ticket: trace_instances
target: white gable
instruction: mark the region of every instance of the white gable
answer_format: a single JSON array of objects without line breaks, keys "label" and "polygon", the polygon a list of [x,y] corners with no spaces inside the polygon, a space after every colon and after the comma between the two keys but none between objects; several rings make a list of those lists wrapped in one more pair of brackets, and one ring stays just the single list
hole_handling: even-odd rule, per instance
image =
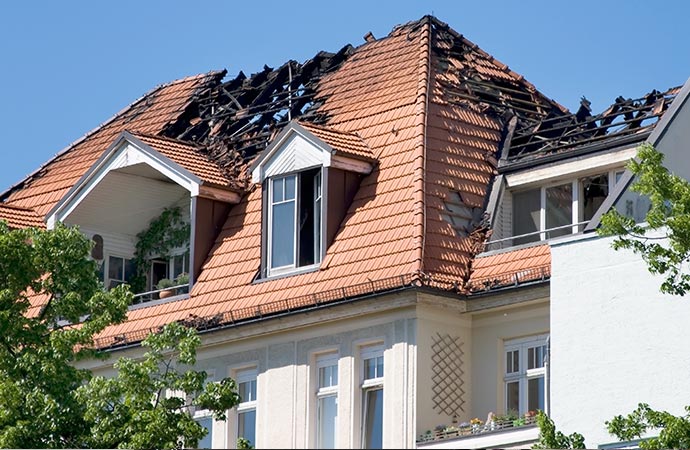
[{"label": "white gable", "polygon": [[328,166],[330,162],[330,153],[318,147],[297,133],[293,133],[268,160],[264,165],[263,174],[264,178],[271,177],[276,175],[304,170],[316,166]]}]

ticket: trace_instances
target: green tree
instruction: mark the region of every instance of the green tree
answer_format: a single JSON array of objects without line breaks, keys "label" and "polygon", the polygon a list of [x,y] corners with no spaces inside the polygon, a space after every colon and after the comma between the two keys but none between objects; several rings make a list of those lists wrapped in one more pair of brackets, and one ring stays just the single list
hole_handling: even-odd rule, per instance
[{"label": "green tree", "polygon": [[215,383],[206,383],[207,372],[193,370],[192,366],[196,363],[196,349],[201,342],[195,330],[176,323],[172,323],[163,327],[159,333],[149,335],[142,345],[149,349],[141,361],[121,357],[115,365],[119,373],[114,378],[94,377],[89,383],[78,390],[77,397],[86,407],[85,420],[91,427],[91,434],[86,444],[92,448],[174,449],[183,446],[188,448],[197,446],[198,442],[208,432],[190,416],[190,409],[209,410],[217,420],[225,420],[225,411],[237,405],[240,401],[235,382],[228,378]]},{"label": "green tree", "polygon": [[[60,226],[50,231],[32,229],[10,230],[4,222],[0,222],[0,447],[31,448],[76,446],[88,431],[83,420],[84,407],[75,396],[76,389],[91,377],[88,371],[76,369],[74,363],[84,358],[100,356],[92,347],[92,337],[109,325],[124,320],[131,295],[124,287],[104,292],[96,276],[96,264],[86,258],[92,245],[79,231]],[[32,308],[32,302],[38,298],[30,293],[37,293],[43,297],[43,308]],[[75,323],[82,322],[80,326],[64,326],[65,320]]]},{"label": "green tree", "polygon": [[636,410],[626,416],[618,415],[606,423],[609,432],[623,441],[627,441],[641,438],[647,432],[659,432],[658,437],[654,437],[643,440],[639,443],[640,448],[647,449],[671,449],[690,448],[690,407],[685,408],[686,412],[685,416],[676,416],[665,411],[655,411],[647,404],[641,403]]},{"label": "green tree", "polygon": [[60,225],[49,231],[33,229],[10,230],[4,222],[0,222],[0,448],[63,448],[114,447],[139,449],[194,447],[207,432],[191,418],[191,408],[206,408],[219,420],[224,418],[224,412],[239,402],[235,382],[228,378],[215,383],[206,383],[206,372],[192,370],[200,340],[194,330],[176,323],[168,325],[146,339],[143,345],[149,349],[141,360],[121,359],[114,364],[119,373],[114,378],[92,377],[90,371],[76,368],[76,363],[86,358],[106,358],[106,354],[94,348],[93,338],[108,326],[124,321],[132,296],[127,286],[120,286],[106,292],[97,277],[96,264],[88,259],[92,243],[77,230]]},{"label": "green tree", "polygon": [[[683,270],[683,265],[687,263],[690,256],[690,182],[669,172],[663,164],[664,155],[648,144],[639,146],[637,160],[630,161],[628,167],[636,177],[631,187],[632,190],[649,198],[651,203],[650,209],[646,216],[646,224],[636,224],[633,219],[622,215],[613,209],[604,215],[598,233],[604,235],[617,235],[612,245],[614,249],[630,249],[641,256],[646,263],[650,273],[665,276],[660,288],[661,292],[684,296],[690,288],[690,274]],[[659,231],[653,237],[649,231]]]},{"label": "green tree", "polygon": [[580,434],[575,432],[567,436],[561,432],[556,430],[554,422],[542,411],[538,411],[536,419],[539,430],[539,441],[531,448],[536,449],[585,449],[584,437]]}]

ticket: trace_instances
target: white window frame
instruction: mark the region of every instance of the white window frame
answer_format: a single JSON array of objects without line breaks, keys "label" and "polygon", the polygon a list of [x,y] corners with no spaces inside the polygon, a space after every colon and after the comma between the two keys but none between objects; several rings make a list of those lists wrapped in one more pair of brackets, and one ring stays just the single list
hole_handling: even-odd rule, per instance
[{"label": "white window frame", "polygon": [[[237,405],[236,412],[236,422],[234,428],[235,441],[231,444],[234,446],[239,437],[246,437],[239,434],[240,414],[255,410],[255,421],[254,440],[256,441],[258,426],[258,415],[257,411],[258,397],[258,371],[256,367],[250,367],[236,370],[234,378],[237,384],[239,392],[239,385],[242,383],[254,381],[256,388],[256,398],[248,401],[243,400]],[[257,443],[255,442],[251,442],[252,446],[256,448]]]},{"label": "white window frame", "polygon": [[[528,388],[529,380],[542,377],[546,383],[546,368],[543,360],[541,367],[528,369],[528,353],[530,348],[544,347],[544,351],[543,358],[546,359],[548,333],[534,336],[508,340],[504,341],[504,348],[502,353],[503,383],[504,400],[503,402],[505,411],[508,412],[509,407],[508,402],[508,384],[518,382],[518,398],[519,410],[517,411],[521,416],[528,411]],[[516,351],[519,353],[518,364],[518,370],[508,372],[507,354]]]},{"label": "white window frame", "polygon": [[[102,263],[103,267],[103,281],[105,289],[111,289],[110,284],[111,280],[120,282],[120,284],[127,283],[127,282],[124,278],[126,278],[126,265],[127,261],[133,261],[135,257],[114,253],[105,253],[104,258]],[[119,280],[110,278],[110,257],[115,258],[120,258],[123,262],[123,280]]]},{"label": "white window frame", "polygon": [[[323,448],[323,441],[321,433],[321,425],[320,421],[321,417],[320,407],[321,403],[321,399],[328,397],[335,397],[336,410],[335,425],[334,448],[338,448],[337,430],[338,418],[338,392],[340,380],[339,365],[339,357],[338,353],[332,352],[328,353],[316,355],[316,362],[315,367],[316,371],[315,375],[316,395],[315,393],[316,405],[315,409],[316,415],[315,419],[316,441],[316,448]],[[320,385],[321,380],[320,373],[321,369],[327,367],[335,367],[337,380],[336,384],[325,387]]]},{"label": "white window frame", "polygon": [[[309,270],[320,265],[322,258],[322,251],[324,244],[324,200],[323,196],[324,182],[324,168],[319,166],[304,169],[297,172],[279,174],[267,179],[268,184],[267,195],[267,213],[268,219],[266,229],[266,275],[270,277]],[[320,169],[314,177],[314,194],[312,200],[313,209],[316,214],[316,205],[318,200],[319,227],[318,235],[314,235],[313,240],[319,239],[318,245],[314,241],[314,264],[299,266],[299,218],[301,207],[300,200],[301,194],[300,189],[302,173],[315,169]],[[273,211],[274,205],[290,202],[294,202],[293,217],[293,235],[292,264],[277,267],[273,267]],[[273,195],[275,181],[288,178],[293,176],[295,180],[295,196],[293,200],[274,202]],[[318,181],[320,189],[316,190]]]},{"label": "white window frame", "polygon": [[[573,174],[567,178],[555,180],[543,185],[516,189],[510,191],[513,195],[520,193],[539,189],[540,193],[540,213],[539,228],[533,235],[539,234],[539,241],[545,241],[552,238],[547,238],[547,233],[555,229],[546,229],[546,190],[558,186],[570,184],[572,196],[571,224],[571,232],[567,234],[575,234],[579,232],[579,228],[586,226],[583,223],[584,212],[580,205],[582,193],[581,190],[581,179],[592,176],[607,174],[608,176],[609,193],[613,191],[616,183],[616,176],[621,174],[626,170],[622,167],[618,167],[607,171],[595,171],[579,174],[572,179]],[[515,237],[515,224],[513,223],[511,227],[511,239]],[[563,229],[567,229],[565,224]]]},{"label": "white window frame", "polygon": [[[361,365],[360,369],[361,391],[362,404],[361,413],[360,440],[361,448],[367,448],[366,443],[367,437],[366,432],[368,416],[367,415],[367,392],[377,390],[384,390],[384,382],[385,364],[384,349],[383,344],[364,345],[360,349],[360,357]],[[366,378],[365,367],[365,361],[371,359],[376,359],[383,358],[382,369],[384,373],[378,374],[373,378]],[[383,422],[381,432],[383,437]],[[382,408],[385,406],[382,403]]]}]

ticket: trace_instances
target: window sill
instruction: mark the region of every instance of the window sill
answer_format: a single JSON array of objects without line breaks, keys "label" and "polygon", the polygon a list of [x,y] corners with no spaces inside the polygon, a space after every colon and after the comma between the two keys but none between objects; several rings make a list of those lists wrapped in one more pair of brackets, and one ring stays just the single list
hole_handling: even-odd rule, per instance
[{"label": "window sill", "polygon": [[293,270],[286,271],[282,271],[278,274],[270,275],[264,278],[258,278],[253,281],[253,284],[257,284],[270,281],[297,275],[314,272],[320,270],[321,262],[319,263],[301,267],[297,268]]}]

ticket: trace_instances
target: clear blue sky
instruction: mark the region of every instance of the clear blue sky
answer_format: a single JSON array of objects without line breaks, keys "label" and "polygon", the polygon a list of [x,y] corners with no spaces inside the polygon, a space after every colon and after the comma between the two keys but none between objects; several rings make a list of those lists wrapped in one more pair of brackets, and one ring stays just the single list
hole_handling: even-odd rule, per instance
[{"label": "clear blue sky", "polygon": [[3,1],[0,5],[0,54],[3,62],[0,72],[0,192],[15,184],[69,144],[157,85],[189,75],[226,68],[231,76],[242,70],[247,74],[261,70],[264,64],[275,67],[290,59],[305,61],[321,50],[336,51],[346,44],[360,45],[369,30],[377,37],[386,36],[393,26],[433,14],[535,84],[544,93],[575,111],[583,94],[591,101],[595,113],[605,109],[617,96],[638,97],[649,91],[682,84],[690,75],[690,36],[687,23],[690,2],[679,0],[660,2],[633,0],[579,0],[575,1],[497,0],[414,1],[410,0],[286,1],[179,1],[175,0],[59,1]]}]

